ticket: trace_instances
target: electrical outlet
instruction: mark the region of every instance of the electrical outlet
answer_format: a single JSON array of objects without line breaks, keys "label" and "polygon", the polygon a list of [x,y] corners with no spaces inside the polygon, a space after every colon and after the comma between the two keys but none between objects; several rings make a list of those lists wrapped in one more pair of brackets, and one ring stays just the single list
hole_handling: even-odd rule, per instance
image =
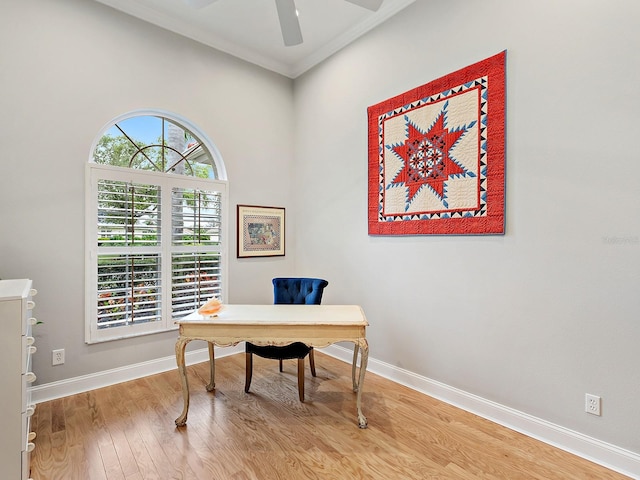
[{"label": "electrical outlet", "polygon": [[65,360],[65,350],[63,349],[52,350],[52,366],[64,364]]},{"label": "electrical outlet", "polygon": [[594,415],[601,416],[601,397],[595,395],[589,394],[585,394],[585,411],[590,414]]}]

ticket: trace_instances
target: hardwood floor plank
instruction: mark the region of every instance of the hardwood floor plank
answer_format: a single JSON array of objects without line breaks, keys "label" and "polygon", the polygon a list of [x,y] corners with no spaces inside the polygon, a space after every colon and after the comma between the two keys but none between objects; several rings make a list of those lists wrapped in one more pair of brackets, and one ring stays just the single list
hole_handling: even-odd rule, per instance
[{"label": "hardwood floor plank", "polygon": [[137,473],[140,478],[147,480],[159,480],[161,477],[157,470],[152,458],[149,453],[143,440],[138,431],[133,429],[128,429],[124,432],[136,463],[137,471],[131,474],[126,475],[127,479],[136,477],[135,473]]},{"label": "hardwood floor plank", "polygon": [[64,404],[65,428],[66,442],[68,451],[66,456],[76,455],[79,460],[72,462],[76,468],[76,475],[80,478],[83,476],[87,478],[95,478],[100,479],[105,478],[100,452],[97,445],[93,442],[87,442],[87,435],[91,433],[93,427],[92,422],[92,411],[88,404],[90,393],[84,393],[74,396],[65,398]]},{"label": "hardwood floor plank", "polygon": [[[51,451],[51,410],[52,402],[46,402],[37,406],[34,414],[34,418],[32,422],[32,431],[36,432],[36,448],[31,454],[31,463],[39,465],[42,471],[47,472],[53,470],[53,461]],[[43,480],[48,477],[42,477]]]},{"label": "hardwood floor plank", "polygon": [[[155,439],[160,446],[167,460],[172,473],[169,478],[207,478],[200,462],[191,454],[191,447],[187,436],[183,432],[175,428],[174,422],[167,422],[167,419],[171,419],[171,413],[166,409],[166,404],[173,404],[175,400],[175,395],[179,394],[174,383],[172,388],[165,388],[173,383],[173,379],[167,379],[170,383],[162,388],[152,381],[149,384],[151,388],[150,397],[150,405],[153,407],[146,411],[144,423],[149,441]],[[139,415],[136,421],[141,421]]]},{"label": "hardwood floor plank", "polygon": [[99,448],[106,475],[109,480],[114,479],[124,479],[124,474],[122,471],[115,447],[113,443],[103,442],[99,444]]},{"label": "hardwood floor plank", "polygon": [[52,401],[51,408],[51,414],[52,432],[58,432],[64,430],[65,426],[64,413],[64,399],[58,399]]},{"label": "hardwood floor plank", "polygon": [[219,480],[390,479],[531,480],[620,480],[627,477],[372,374],[367,375],[362,399],[370,428],[358,429],[356,421],[356,397],[351,388],[351,366],[316,351],[317,377],[305,376],[305,403],[298,400],[295,362],[286,364],[281,374],[276,362],[255,357],[251,393],[244,393],[244,353],[217,360],[216,391],[207,393],[205,386],[210,381],[207,362],[187,367],[191,396],[189,416],[186,427],[176,428],[174,422],[182,408],[181,382],[176,370],[38,405],[32,423],[37,434],[36,448],[32,456],[32,477],[36,480],[113,480],[215,479]]}]

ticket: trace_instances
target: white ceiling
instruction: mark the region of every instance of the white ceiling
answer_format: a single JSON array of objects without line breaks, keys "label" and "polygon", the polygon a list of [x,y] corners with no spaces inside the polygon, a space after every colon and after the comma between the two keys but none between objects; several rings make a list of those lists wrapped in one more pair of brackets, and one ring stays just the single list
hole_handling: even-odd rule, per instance
[{"label": "white ceiling", "polygon": [[219,0],[201,9],[190,7],[185,0],[95,0],[104,4],[161,27],[291,78],[297,77],[415,1],[411,0],[385,0],[376,13],[344,0],[295,0],[303,39],[302,45],[285,47],[283,41],[274,0]]}]

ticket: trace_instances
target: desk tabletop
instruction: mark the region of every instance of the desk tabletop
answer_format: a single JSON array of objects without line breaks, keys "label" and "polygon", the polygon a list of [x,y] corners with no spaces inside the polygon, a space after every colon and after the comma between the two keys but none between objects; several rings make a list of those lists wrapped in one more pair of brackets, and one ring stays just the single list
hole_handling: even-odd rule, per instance
[{"label": "desk tabletop", "polygon": [[191,324],[196,323],[209,324],[260,325],[276,324],[281,325],[350,325],[369,326],[362,308],[358,305],[306,305],[290,304],[242,305],[230,304],[225,306],[214,316],[204,316],[195,311],[182,318],[175,321],[176,324]]}]

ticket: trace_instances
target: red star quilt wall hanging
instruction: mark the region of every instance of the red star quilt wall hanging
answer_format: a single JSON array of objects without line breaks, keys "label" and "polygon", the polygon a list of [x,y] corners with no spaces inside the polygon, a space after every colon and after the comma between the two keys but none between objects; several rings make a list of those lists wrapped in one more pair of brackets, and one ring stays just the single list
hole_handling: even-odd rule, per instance
[{"label": "red star quilt wall hanging", "polygon": [[370,235],[471,234],[504,234],[505,136],[505,72],[506,50],[498,54],[368,108],[368,229]]}]

